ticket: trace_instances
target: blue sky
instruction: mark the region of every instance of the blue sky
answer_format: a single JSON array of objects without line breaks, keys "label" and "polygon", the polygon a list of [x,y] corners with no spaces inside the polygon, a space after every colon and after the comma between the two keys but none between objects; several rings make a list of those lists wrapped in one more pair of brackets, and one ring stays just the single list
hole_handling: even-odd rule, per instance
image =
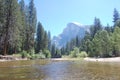
[{"label": "blue sky", "polygon": [[[120,10],[120,0],[33,0],[35,1],[35,5],[37,9],[37,17],[38,21],[40,21],[45,29],[45,30],[50,31],[52,36],[60,34],[69,22],[78,22],[85,25],[89,25],[93,24],[94,18],[95,17],[100,18],[101,22],[103,25],[107,25],[108,22],[111,26],[113,23],[112,24],[113,16],[113,11],[115,7],[119,12]],[[25,0],[26,2],[30,0]]]}]

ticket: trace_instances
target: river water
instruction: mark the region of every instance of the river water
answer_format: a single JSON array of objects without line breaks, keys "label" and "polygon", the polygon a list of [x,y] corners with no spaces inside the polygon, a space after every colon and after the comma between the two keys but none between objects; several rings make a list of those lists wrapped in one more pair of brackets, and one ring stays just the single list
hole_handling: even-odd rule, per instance
[{"label": "river water", "polygon": [[0,80],[120,80],[120,63],[116,62],[117,63],[105,62],[94,62],[78,61],[64,61],[46,60],[30,60],[26,61],[16,61],[4,62],[0,62]]}]

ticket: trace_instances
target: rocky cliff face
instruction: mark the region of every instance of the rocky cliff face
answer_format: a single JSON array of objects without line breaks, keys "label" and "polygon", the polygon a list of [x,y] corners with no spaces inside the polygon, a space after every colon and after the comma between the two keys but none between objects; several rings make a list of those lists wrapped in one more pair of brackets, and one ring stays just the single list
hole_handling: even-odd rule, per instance
[{"label": "rocky cliff face", "polygon": [[70,22],[72,23],[67,24],[66,28],[64,29],[62,33],[58,36],[54,36],[52,40],[52,43],[55,43],[58,48],[60,48],[64,46],[65,44],[66,46],[66,43],[77,36],[80,36],[78,37],[83,38],[85,35],[85,31],[89,31],[89,26],[83,25],[79,23],[75,22]]}]

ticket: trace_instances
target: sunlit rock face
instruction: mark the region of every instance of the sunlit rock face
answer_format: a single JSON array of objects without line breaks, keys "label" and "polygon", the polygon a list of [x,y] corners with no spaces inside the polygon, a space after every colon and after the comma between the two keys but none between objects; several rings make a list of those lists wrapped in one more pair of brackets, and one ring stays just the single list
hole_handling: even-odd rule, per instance
[{"label": "sunlit rock face", "polygon": [[77,36],[80,36],[78,37],[82,39],[85,35],[85,32],[88,31],[89,31],[89,26],[80,24],[81,23],[75,22],[70,22],[72,23],[68,23],[66,27],[60,35],[56,36],[54,36],[52,40],[52,45],[53,43],[56,44],[57,47],[60,48],[66,45],[66,43]]}]

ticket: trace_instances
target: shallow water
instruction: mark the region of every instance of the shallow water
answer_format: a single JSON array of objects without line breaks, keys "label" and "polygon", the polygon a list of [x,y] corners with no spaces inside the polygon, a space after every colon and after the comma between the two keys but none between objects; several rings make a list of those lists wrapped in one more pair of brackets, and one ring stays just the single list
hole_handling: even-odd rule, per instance
[{"label": "shallow water", "polygon": [[0,62],[0,80],[120,80],[120,63],[115,63],[105,62],[107,63],[99,62],[95,62],[77,61],[62,61],[44,60],[34,60],[32,61],[20,61],[4,62]]}]

